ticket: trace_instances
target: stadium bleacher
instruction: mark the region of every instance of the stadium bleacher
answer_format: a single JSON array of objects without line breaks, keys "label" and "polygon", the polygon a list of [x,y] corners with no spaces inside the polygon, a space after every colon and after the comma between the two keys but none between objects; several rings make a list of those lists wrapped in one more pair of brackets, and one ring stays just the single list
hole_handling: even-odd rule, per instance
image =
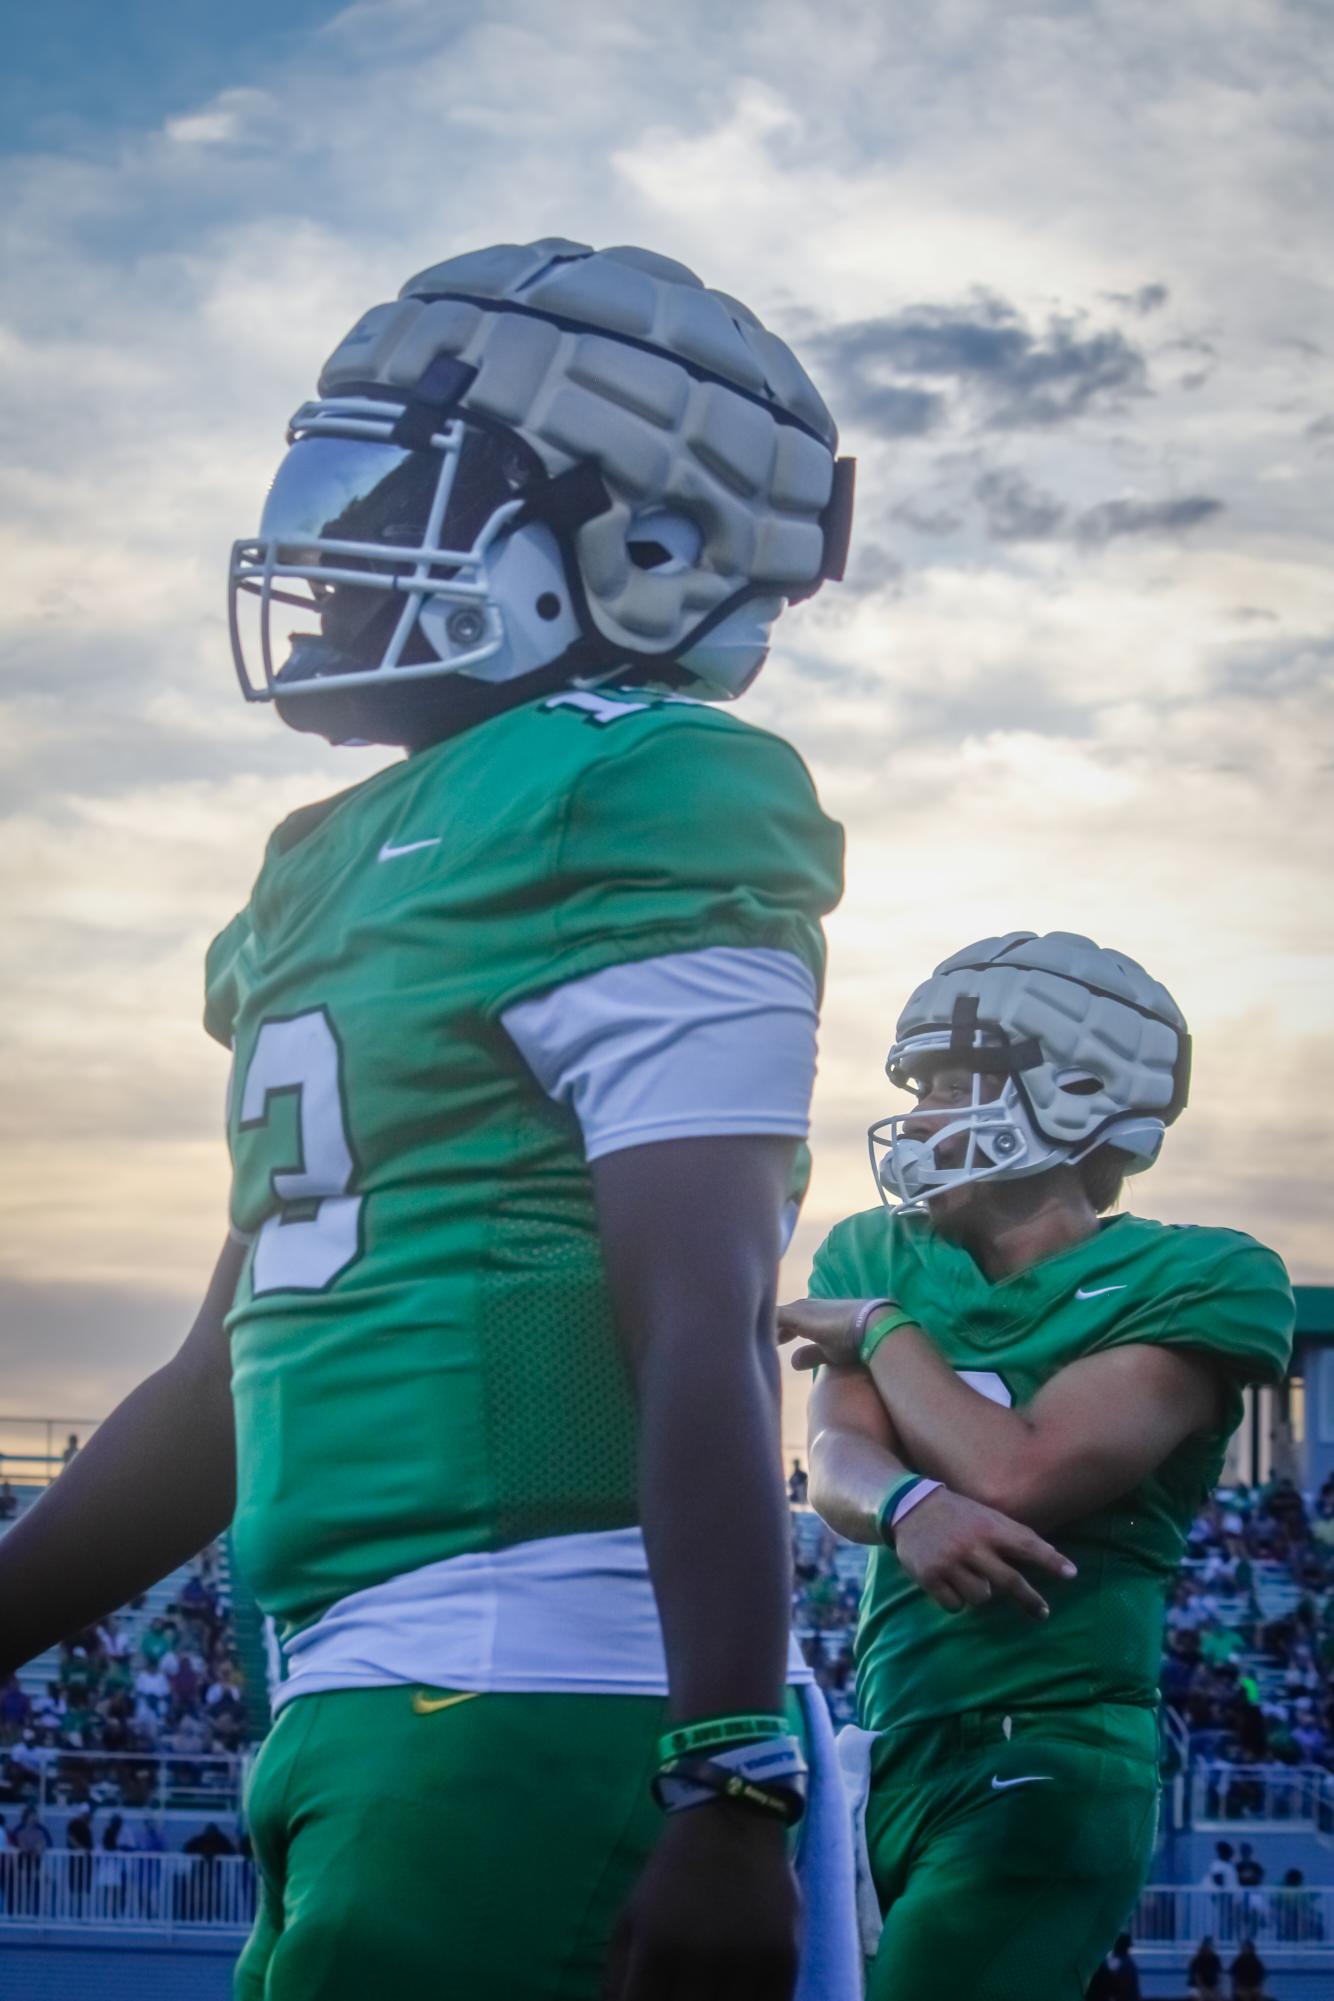
[{"label": "stadium bleacher", "polygon": [[[1206,1931],[1225,1957],[1254,1936],[1281,2001],[1334,1994],[1334,1479],[1310,1502],[1281,1480],[1260,1491],[1221,1490],[1197,1520],[1169,1611],[1164,1651],[1164,1815],[1152,1882],[1134,1918],[1136,1950],[1148,1994],[1182,1994],[1185,1964]],[[0,1699],[0,1952],[97,1933],[215,1948],[220,1968],[250,1921],[256,1893],[239,1813],[244,1765],[267,1724],[266,1651],[258,1609],[234,1583],[225,1544],[165,1578],[111,1623],[116,1648],[137,1664],[166,1637],[177,1656],[204,1634],[183,1606],[199,1599],[200,1576],[216,1610],[205,1667],[248,1691],[226,1749],[179,1746],[190,1705],[169,1704],[159,1726],[123,1752],[69,1739],[59,1721],[34,1722],[50,1683],[78,1693],[90,1659],[100,1672],[91,1635],[77,1636],[26,1667]],[[855,1714],[852,1643],[867,1551],[834,1535],[809,1508],[793,1508],[794,1628],[839,1724]],[[32,1861],[14,1841],[25,1808],[34,1808],[48,1838]],[[217,1970],[205,1952],[194,1968],[198,1992]],[[17,1489],[20,1512],[40,1490]],[[140,1992],[156,1991],[141,1967]],[[1247,1878],[1236,1874],[1242,1842]],[[115,1820],[120,1842],[106,1843]]]}]

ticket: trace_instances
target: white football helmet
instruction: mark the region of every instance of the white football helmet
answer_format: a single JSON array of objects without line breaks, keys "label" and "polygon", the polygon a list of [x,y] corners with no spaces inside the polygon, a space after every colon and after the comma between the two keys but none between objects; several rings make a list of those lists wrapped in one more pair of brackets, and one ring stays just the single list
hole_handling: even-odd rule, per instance
[{"label": "white football helmet", "polygon": [[[456,256],[411,278],[398,299],[367,312],[324,365],[317,400],[298,409],[257,537],[234,544],[229,582],[233,654],[246,699],[292,702],[307,694],[454,676],[502,684],[558,663],[582,685],[668,665],[689,675],[688,691],[708,699],[733,699],[758,672],[779,610],[843,573],[851,514],[853,461],[836,458],[837,429],[790,349],[733,298],[705,288],[685,266],[633,246],[599,251],[559,238]],[[272,625],[280,606],[288,631],[276,645]]]},{"label": "white football helmet", "polygon": [[[1106,1143],[1126,1155],[1125,1172],[1143,1171],[1157,1158],[1165,1131],[1186,1105],[1190,1068],[1190,1037],[1174,999],[1137,962],[1078,934],[1016,932],[980,941],[949,958],[913,993],[900,1016],[886,1068],[893,1084],[918,1093],[944,1065],[973,1072],[972,1102],[943,1114],[929,1136],[904,1131],[920,1113],[895,1114],[872,1125],[868,1137],[877,1188],[889,1208],[917,1208],[948,1189],[999,1177],[1017,1178],[1081,1160]],[[1003,1078],[998,1096],[983,1098],[983,1077]]]}]

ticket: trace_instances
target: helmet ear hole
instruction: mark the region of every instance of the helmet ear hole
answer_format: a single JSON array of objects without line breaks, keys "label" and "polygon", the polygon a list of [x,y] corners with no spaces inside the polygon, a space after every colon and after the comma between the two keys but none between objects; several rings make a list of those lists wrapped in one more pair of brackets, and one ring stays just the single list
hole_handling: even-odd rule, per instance
[{"label": "helmet ear hole", "polygon": [[1087,1072],[1077,1071],[1068,1071],[1059,1074],[1054,1081],[1058,1089],[1070,1095],[1079,1096],[1093,1096],[1101,1092],[1105,1087],[1102,1079]]},{"label": "helmet ear hole", "polygon": [[703,535],[698,526],[684,514],[664,508],[640,510],[631,518],[626,535],[627,554],[634,567],[660,575],[674,575],[697,566],[703,546]]}]

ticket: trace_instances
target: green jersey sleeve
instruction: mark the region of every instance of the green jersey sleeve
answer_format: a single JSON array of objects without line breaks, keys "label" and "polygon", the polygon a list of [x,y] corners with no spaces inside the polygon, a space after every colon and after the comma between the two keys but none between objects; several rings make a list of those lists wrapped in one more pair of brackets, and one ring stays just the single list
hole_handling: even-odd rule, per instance
[{"label": "green jersey sleeve", "polygon": [[1242,1416],[1241,1390],[1249,1385],[1280,1383],[1289,1366],[1295,1321],[1295,1302],[1286,1269],[1276,1254],[1241,1232],[1202,1230],[1182,1233],[1172,1284],[1162,1288],[1150,1322],[1139,1316],[1123,1339],[1196,1350],[1221,1366],[1230,1388],[1227,1428],[1233,1429]]},{"label": "green jersey sleeve", "polygon": [[807,1291],[811,1297],[829,1299],[861,1297],[863,1293],[858,1274],[850,1269],[843,1249],[842,1238],[847,1225],[839,1223],[828,1235],[814,1253]]},{"label": "green jersey sleeve", "polygon": [[232,1047],[236,1015],[239,1003],[238,962],[250,939],[249,910],[238,913],[209,946],[206,958],[204,1026],[210,1036],[227,1048]]},{"label": "green jersey sleeve", "polygon": [[547,904],[548,947],[542,962],[493,998],[495,1014],[531,994],[622,963],[719,946],[777,948],[799,956],[821,990],[825,955],[820,920],[838,901],[842,888],[843,830],[823,813],[804,765],[788,744],[748,726],[681,708],[614,725],[625,736],[585,765],[566,797],[542,893]]}]

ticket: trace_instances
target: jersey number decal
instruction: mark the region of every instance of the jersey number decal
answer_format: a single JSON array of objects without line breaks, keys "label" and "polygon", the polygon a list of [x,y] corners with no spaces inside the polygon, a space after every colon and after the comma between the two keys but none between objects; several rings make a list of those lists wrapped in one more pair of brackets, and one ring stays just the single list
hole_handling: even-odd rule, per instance
[{"label": "jersey number decal", "polygon": [[285,1212],[267,1218],[256,1237],[252,1261],[252,1288],[255,1295],[282,1290],[321,1291],[360,1254],[362,1197],[350,1193],[356,1171],[342,1099],[342,1052],[327,1012],[323,1008],[293,1017],[264,1021],[254,1044],[241,1095],[239,1124],[242,1132],[264,1125],[269,1119],[270,1100],[279,1095],[296,1096],[299,1143],[297,1163],[271,1174],[271,1187]]}]

